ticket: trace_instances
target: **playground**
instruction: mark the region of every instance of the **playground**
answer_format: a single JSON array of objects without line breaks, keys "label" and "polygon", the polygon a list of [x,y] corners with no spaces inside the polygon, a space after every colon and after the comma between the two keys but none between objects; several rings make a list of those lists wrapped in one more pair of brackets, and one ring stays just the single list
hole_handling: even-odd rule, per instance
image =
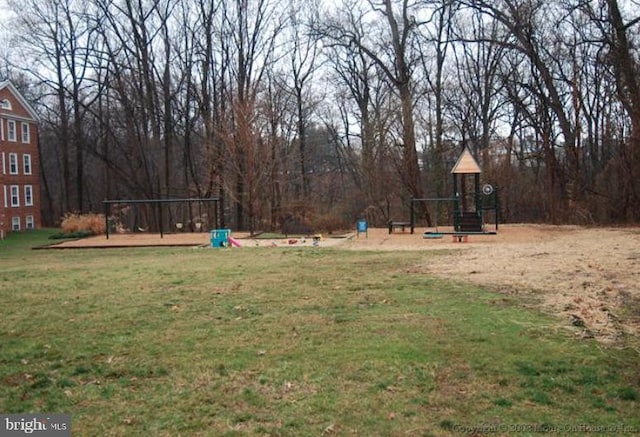
[{"label": "playground", "polygon": [[[353,229],[337,235],[323,237],[318,234],[275,239],[253,238],[247,234],[221,230],[211,232],[156,234],[139,233],[90,238],[58,244],[55,248],[154,246],[186,246],[246,249],[257,247],[339,247],[346,250],[401,251],[437,252],[437,256],[427,256],[420,267],[412,267],[413,272],[450,280],[481,285],[508,295],[522,296],[521,300],[555,315],[559,315],[575,327],[582,328],[579,335],[613,345],[625,335],[640,336],[640,293],[637,288],[640,272],[637,265],[640,258],[640,228],[589,228],[573,226],[529,225],[501,225],[498,233],[499,207],[497,189],[487,182],[481,186],[481,169],[471,152],[465,148],[452,169],[453,197],[411,199],[408,217],[402,217],[403,221],[390,220],[387,229],[368,228],[366,221],[360,219]],[[125,204],[131,222],[130,207],[140,204],[157,207],[188,206],[189,215],[194,216],[193,204],[198,205],[199,217],[204,206],[214,205],[213,217],[217,216],[218,198],[206,199],[182,199],[147,201],[105,201],[105,217],[109,216],[111,205]],[[421,227],[420,216],[430,215],[433,222],[429,228]],[[438,225],[439,217],[448,217],[447,223]]]}]

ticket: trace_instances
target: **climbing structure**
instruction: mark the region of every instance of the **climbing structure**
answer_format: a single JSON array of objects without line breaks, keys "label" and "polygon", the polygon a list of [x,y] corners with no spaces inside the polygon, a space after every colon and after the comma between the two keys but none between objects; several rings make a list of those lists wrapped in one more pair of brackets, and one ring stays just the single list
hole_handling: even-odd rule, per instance
[{"label": "climbing structure", "polygon": [[[454,197],[458,200],[454,202],[454,228],[456,232],[471,233],[479,233],[484,232],[483,215],[483,198],[494,194],[492,185],[485,185],[481,191],[480,186],[480,177],[481,171],[480,167],[468,148],[465,147],[451,171],[453,178],[453,185]],[[473,175],[473,186],[469,187],[467,184],[469,175]]]},{"label": "climbing structure", "polygon": [[[445,234],[452,234],[459,236],[470,234],[496,234],[498,229],[499,213],[498,195],[497,189],[488,183],[480,187],[480,179],[481,169],[469,149],[465,147],[451,171],[453,178],[453,197],[423,198],[412,198],[410,212],[410,228],[413,235],[416,225],[416,214],[414,205],[418,203],[427,204],[435,204],[436,212],[435,231],[428,231],[424,233],[425,238],[432,238]],[[454,231],[439,231],[437,219],[441,205],[450,204],[453,203],[453,219]],[[492,215],[495,221],[495,230],[485,229],[485,220]],[[389,234],[394,226],[404,226],[408,223],[400,222],[390,222]],[[473,175],[473,185],[468,184],[468,175]],[[484,217],[486,212],[489,217]]]}]

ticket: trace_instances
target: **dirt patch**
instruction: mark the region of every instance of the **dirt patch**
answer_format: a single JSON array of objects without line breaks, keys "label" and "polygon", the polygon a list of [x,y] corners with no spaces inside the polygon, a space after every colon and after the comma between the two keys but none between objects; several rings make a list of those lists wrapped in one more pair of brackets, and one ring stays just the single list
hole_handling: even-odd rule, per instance
[{"label": "dirt patch", "polygon": [[[210,247],[210,233],[186,233],[157,234],[149,233],[110,234],[108,240],[104,235],[57,243],[46,247],[53,249],[105,248],[112,248],[158,246],[196,246]],[[233,232],[232,237],[240,243],[242,247],[250,248],[255,247],[331,247],[346,242],[349,236],[341,238],[323,237],[315,241],[312,236],[304,237],[295,237],[280,239],[262,239],[250,238],[247,232]]]},{"label": "dirt patch", "polygon": [[[583,335],[592,336],[605,343],[615,343],[625,334],[640,336],[640,228],[585,228],[573,226],[524,225],[502,225],[496,235],[471,235],[466,243],[459,242],[448,235],[433,239],[423,238],[424,229],[417,229],[413,235],[408,231],[389,234],[387,229],[369,229],[368,234],[352,235],[347,238],[325,238],[316,242],[312,238],[264,239],[252,239],[242,233],[232,233],[244,247],[337,247],[353,250],[397,250],[438,251],[439,256],[426,258],[419,271],[441,277],[478,284],[514,294],[533,294],[547,311],[564,317],[568,325],[576,326]],[[209,246],[209,233],[166,234],[162,239],[158,234],[116,234],[107,239],[103,236],[61,243],[56,248],[85,247],[172,246],[180,245]],[[439,231],[451,231],[445,228]]]},{"label": "dirt patch", "polygon": [[209,233],[187,233],[165,234],[164,235],[147,233],[132,233],[130,234],[110,234],[108,239],[103,235],[68,241],[63,241],[59,243],[48,246],[46,248],[63,249],[86,248],[105,248],[128,247],[163,246],[192,246],[205,245],[209,243]]},{"label": "dirt patch", "polygon": [[625,334],[640,336],[640,292],[638,288],[640,277],[640,228],[585,228],[570,226],[505,225],[500,227],[496,236],[469,236],[469,243],[454,243],[449,235],[434,240],[422,238],[422,230],[415,235],[401,233],[389,235],[387,231],[375,230],[368,239],[353,241],[347,246],[356,249],[391,250],[426,250],[459,249],[443,252],[440,256],[427,258],[423,267],[425,272],[441,277],[474,283],[512,293],[533,294],[541,301],[545,310],[563,316],[568,323],[581,329],[582,335],[596,338],[603,343],[616,343]]}]

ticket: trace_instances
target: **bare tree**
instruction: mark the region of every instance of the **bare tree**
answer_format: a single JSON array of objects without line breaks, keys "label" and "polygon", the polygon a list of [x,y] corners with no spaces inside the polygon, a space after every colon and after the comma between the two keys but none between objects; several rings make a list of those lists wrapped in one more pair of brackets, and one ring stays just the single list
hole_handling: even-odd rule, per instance
[{"label": "bare tree", "polygon": [[620,187],[623,192],[621,202],[622,216],[634,220],[640,219],[640,141],[640,55],[637,49],[637,30],[640,25],[640,16],[637,12],[638,3],[633,0],[630,4],[633,15],[626,14],[618,0],[604,0],[598,10],[594,10],[593,5],[589,3],[579,3],[582,9],[598,27],[601,33],[601,42],[606,50],[607,55],[604,62],[612,71],[618,98],[629,118],[630,124],[630,133],[627,142],[622,142],[622,150],[618,173],[623,182]]},{"label": "bare tree", "polygon": [[83,88],[87,87],[88,61],[92,48],[93,30],[87,17],[85,4],[74,0],[56,1],[46,1],[8,2],[18,17],[22,47],[28,56],[36,60],[34,67],[27,71],[48,87],[56,97],[56,107],[53,112],[58,118],[55,122],[58,126],[58,144],[61,149],[62,187],[62,211],[84,210],[84,155],[85,143],[83,130],[84,116]]},{"label": "bare tree", "polygon": [[308,200],[310,193],[310,184],[307,163],[308,144],[307,137],[307,130],[312,109],[315,105],[315,100],[311,94],[310,83],[313,79],[313,75],[319,67],[318,54],[320,49],[318,38],[308,31],[318,19],[318,5],[314,2],[292,2],[289,18],[290,42],[290,49],[288,59],[288,70],[291,84],[287,87],[294,96],[296,108],[298,153],[301,188],[296,195],[301,196],[302,200]]},{"label": "bare tree", "polygon": [[238,228],[247,226],[254,231],[258,191],[264,187],[264,176],[269,174],[268,168],[262,160],[264,144],[260,136],[260,128],[256,124],[256,109],[262,81],[275,59],[275,47],[284,25],[284,19],[276,1],[260,0],[256,3],[245,0],[236,0],[233,6],[222,5],[223,23],[222,33],[229,41],[228,47],[231,64],[229,79],[230,122],[221,133],[228,151],[227,161],[233,170],[234,183],[230,183],[232,196],[235,203],[235,212]]},{"label": "bare tree", "polygon": [[[414,114],[414,93],[413,72],[418,56],[414,46],[418,24],[416,17],[418,4],[403,0],[397,10],[391,0],[374,1],[368,0],[369,8],[384,21],[384,26],[377,27],[373,32],[372,41],[365,41],[352,29],[335,22],[328,23],[320,31],[334,41],[349,46],[356,46],[372,60],[393,86],[397,93],[400,105],[401,145],[403,163],[401,173],[403,184],[411,197],[423,198],[423,191],[417,153]],[[424,214],[430,224],[430,219],[425,207]]]},{"label": "bare tree", "polygon": [[[327,59],[334,73],[330,77],[341,85],[336,87],[331,107],[339,108],[339,114],[332,113],[337,120],[327,119],[326,124],[332,133],[335,143],[356,187],[360,190],[365,203],[357,208],[359,214],[365,213],[366,217],[373,223],[385,223],[389,220],[387,206],[388,202],[393,196],[393,178],[388,173],[392,167],[386,144],[389,139],[390,124],[394,117],[389,110],[391,88],[374,61],[360,47],[365,41],[366,29],[362,20],[363,12],[354,4],[346,8],[342,25],[351,30],[353,38],[358,38],[359,44],[348,45],[328,42]],[[352,129],[353,120],[357,121],[357,127]]]},{"label": "bare tree", "polygon": [[431,1],[432,14],[429,20],[431,26],[422,26],[422,36],[424,43],[419,45],[420,56],[424,77],[428,85],[426,90],[428,105],[427,113],[428,149],[426,153],[429,157],[428,162],[432,183],[433,191],[438,196],[444,196],[444,190],[448,182],[447,155],[444,143],[445,106],[446,90],[445,75],[447,71],[447,56],[452,45],[456,11],[458,7],[454,1],[448,0]]},{"label": "bare tree", "polygon": [[277,71],[269,70],[266,80],[267,86],[260,103],[260,113],[266,127],[264,135],[270,156],[269,157],[271,166],[267,197],[268,201],[269,216],[268,220],[271,230],[275,230],[281,217],[283,206],[288,202],[289,180],[290,167],[288,164],[292,159],[293,152],[290,147],[296,130],[294,124],[292,111],[287,109],[292,107],[292,96],[288,89],[281,84],[286,80],[278,76]]},{"label": "bare tree", "polygon": [[496,136],[496,123],[500,114],[499,112],[504,103],[501,80],[499,75],[504,56],[506,36],[501,34],[496,22],[485,17],[474,11],[470,17],[459,23],[457,39],[468,42],[456,48],[455,62],[458,81],[455,87],[456,93],[462,97],[462,105],[470,109],[470,116],[467,120],[472,147],[476,154],[482,156],[482,162],[486,170],[489,159],[488,155],[491,139]]},{"label": "bare tree", "polygon": [[[563,43],[553,31],[558,22],[551,12],[552,8],[545,8],[546,2],[539,0],[516,1],[512,0],[502,0],[495,2],[480,0],[472,0],[466,3],[473,7],[477,8],[510,31],[512,38],[502,43],[507,48],[518,51],[526,56],[532,73],[530,77],[532,81],[527,85],[527,89],[542,106],[538,108],[553,118],[550,129],[557,125],[562,138],[562,145],[557,142],[552,132],[545,131],[544,124],[533,118],[548,144],[547,169],[558,176],[552,178],[554,184],[548,187],[547,195],[554,200],[560,198],[560,204],[552,203],[551,214],[552,221],[558,221],[560,212],[570,213],[575,205],[582,200],[583,190],[580,170],[579,145],[575,122],[575,118],[571,115],[572,109],[567,103],[567,95],[570,100],[570,85],[567,74],[557,74],[564,68],[572,68],[558,52]],[[555,165],[557,161],[556,148],[562,148],[567,161],[566,172]]]}]

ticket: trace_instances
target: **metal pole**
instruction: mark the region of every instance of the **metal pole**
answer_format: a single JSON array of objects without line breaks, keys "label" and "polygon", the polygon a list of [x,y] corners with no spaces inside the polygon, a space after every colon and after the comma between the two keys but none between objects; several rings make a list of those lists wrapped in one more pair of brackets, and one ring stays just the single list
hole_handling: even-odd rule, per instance
[{"label": "metal pole", "polygon": [[105,199],[104,206],[105,219],[106,231],[106,238],[108,241],[109,237],[109,223],[108,219],[109,215],[110,205]]},{"label": "metal pole", "polygon": [[476,212],[480,212],[482,208],[482,202],[480,186],[480,174],[475,174],[475,191],[474,189],[475,195],[474,194],[475,200],[475,204]]},{"label": "metal pole", "polygon": [[499,188],[495,187],[493,195],[495,196],[494,203],[495,212],[494,210],[495,220],[495,226],[496,232],[498,229],[499,218],[498,215],[500,210],[499,205],[499,200],[498,189]]},{"label": "metal pole", "polygon": [[160,235],[162,239],[163,237],[163,231],[162,206],[162,202],[158,202],[159,214],[159,219]]},{"label": "metal pole", "polygon": [[413,234],[414,234],[414,227],[415,223],[414,212],[414,200],[413,195],[410,200],[410,233]]},{"label": "metal pole", "polygon": [[453,188],[455,201],[454,199],[454,230],[459,232],[460,212],[460,201],[459,197],[458,188],[457,177],[455,173],[453,173]]},{"label": "metal pole", "polygon": [[220,209],[220,203],[218,200],[214,205],[214,217],[213,228],[216,229],[218,228],[219,219]]}]

